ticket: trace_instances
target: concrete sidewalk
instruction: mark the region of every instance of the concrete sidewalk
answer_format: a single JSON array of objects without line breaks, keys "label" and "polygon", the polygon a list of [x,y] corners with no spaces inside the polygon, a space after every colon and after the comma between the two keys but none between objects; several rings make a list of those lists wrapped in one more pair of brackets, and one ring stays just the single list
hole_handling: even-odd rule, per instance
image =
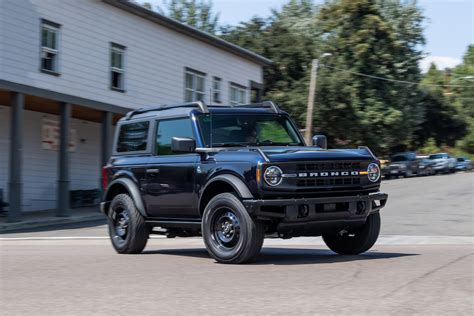
[{"label": "concrete sidewalk", "polygon": [[21,221],[15,222],[8,222],[6,215],[0,217],[0,234],[13,231],[20,230],[34,229],[47,226],[67,224],[81,223],[101,220],[105,220],[105,216],[99,211],[99,206],[93,207],[70,209],[70,216],[66,217],[57,217],[55,213],[57,210],[49,210],[25,212],[22,213]]}]

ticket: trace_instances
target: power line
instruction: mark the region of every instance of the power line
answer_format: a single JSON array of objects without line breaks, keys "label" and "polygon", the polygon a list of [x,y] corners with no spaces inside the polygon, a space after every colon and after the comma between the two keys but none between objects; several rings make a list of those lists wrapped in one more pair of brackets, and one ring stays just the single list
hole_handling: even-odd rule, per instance
[{"label": "power line", "polygon": [[[365,77],[373,79],[381,80],[390,82],[394,82],[399,83],[411,85],[419,85],[421,84],[427,86],[446,87],[447,85],[431,84],[427,84],[418,82],[413,82],[401,80],[391,79],[389,78],[376,76],[357,72],[344,69],[336,67],[325,65],[321,65],[322,67],[329,68],[344,72],[351,73],[356,75]],[[457,85],[448,85],[449,87],[471,88],[473,87],[471,86]]]}]

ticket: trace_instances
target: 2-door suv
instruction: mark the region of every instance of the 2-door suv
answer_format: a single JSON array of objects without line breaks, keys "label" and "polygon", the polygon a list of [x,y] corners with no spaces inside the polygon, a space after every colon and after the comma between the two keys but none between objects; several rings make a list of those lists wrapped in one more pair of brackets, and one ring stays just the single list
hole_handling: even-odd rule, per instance
[{"label": "2-door suv", "polygon": [[327,150],[325,136],[315,136],[313,146],[306,145],[293,121],[273,103],[268,102],[230,107],[208,106],[202,102],[132,111],[118,122],[112,156],[103,170],[105,194],[100,208],[109,219],[109,231],[113,246],[120,253],[140,253],[144,248],[150,234],[163,234],[169,237],[203,236],[209,254],[220,263],[242,263],[251,261],[259,254],[265,236],[288,238],[302,236],[322,236],[329,248],[340,254],[359,254],[371,248],[377,240],[380,228],[379,210],[386,204],[387,195],[379,192],[380,182],[380,163],[368,148],[344,150]]}]

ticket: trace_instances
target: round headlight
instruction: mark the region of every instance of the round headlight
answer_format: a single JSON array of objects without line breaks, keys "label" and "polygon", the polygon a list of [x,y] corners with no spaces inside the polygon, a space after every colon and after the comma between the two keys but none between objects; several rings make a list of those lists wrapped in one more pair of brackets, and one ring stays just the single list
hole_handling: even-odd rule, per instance
[{"label": "round headlight", "polygon": [[273,166],[269,166],[265,171],[264,175],[264,179],[267,184],[271,186],[275,186],[279,185],[282,181],[282,171],[279,167]]},{"label": "round headlight", "polygon": [[369,180],[372,182],[376,182],[379,180],[380,176],[380,169],[377,163],[370,163],[367,169],[368,175]]}]

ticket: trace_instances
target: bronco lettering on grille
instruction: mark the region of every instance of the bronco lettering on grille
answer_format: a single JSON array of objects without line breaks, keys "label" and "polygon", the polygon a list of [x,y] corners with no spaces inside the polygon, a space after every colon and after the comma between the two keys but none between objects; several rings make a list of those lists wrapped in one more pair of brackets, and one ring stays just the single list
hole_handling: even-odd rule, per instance
[{"label": "bronco lettering on grille", "polygon": [[[343,176],[341,177],[350,176],[356,176],[361,175],[359,171],[331,171],[327,172],[316,172],[304,173],[292,174],[296,177],[302,178],[311,177],[338,177]],[[284,177],[291,177],[291,175],[287,174],[289,175],[284,175]]]}]

